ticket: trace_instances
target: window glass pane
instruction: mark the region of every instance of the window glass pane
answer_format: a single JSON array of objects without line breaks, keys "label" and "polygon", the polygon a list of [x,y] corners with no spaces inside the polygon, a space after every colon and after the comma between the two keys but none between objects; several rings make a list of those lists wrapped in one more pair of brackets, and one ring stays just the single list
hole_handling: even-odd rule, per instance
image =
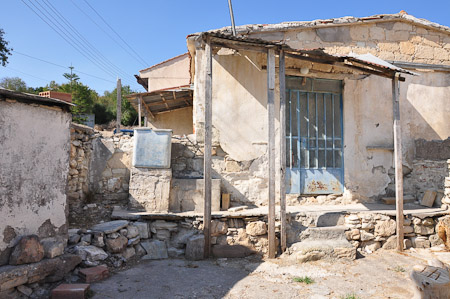
[{"label": "window glass pane", "polygon": [[335,138],[335,149],[340,149],[342,145],[341,140],[339,139],[336,140]]},{"label": "window glass pane", "polygon": [[323,94],[317,94],[317,120],[318,134],[318,138],[320,139],[324,139],[325,137],[324,115],[324,105]]},{"label": "window glass pane", "polygon": [[329,149],[333,148],[333,144],[332,139],[328,139],[326,143],[327,150],[328,149]]},{"label": "window glass pane", "polygon": [[307,105],[307,97],[306,93],[302,92],[300,94],[300,133],[302,137],[306,137],[308,128],[307,129],[308,124]]},{"label": "window glass pane", "polygon": [[311,150],[310,152],[309,150],[309,168],[317,168],[316,154],[315,150]]},{"label": "window glass pane", "polygon": [[327,150],[326,163],[326,167],[329,168],[333,168],[333,151],[331,150]]},{"label": "window glass pane", "polygon": [[341,134],[341,122],[340,103],[340,96],[334,96],[334,131],[335,137],[342,137]]},{"label": "window glass pane", "polygon": [[297,143],[297,139],[292,138],[292,168],[298,168],[298,158]]},{"label": "window glass pane", "polygon": [[308,112],[309,124],[309,134],[310,138],[316,138],[316,132],[317,128],[316,123],[316,105],[315,96],[313,93],[309,93],[308,106],[309,114]]},{"label": "window glass pane", "polygon": [[290,168],[291,164],[290,165],[291,154],[290,143],[290,139],[288,138],[286,138],[286,168]]},{"label": "window glass pane", "polygon": [[[290,104],[290,94],[288,90],[286,93],[286,110],[285,108],[286,116],[285,115],[286,123],[286,134],[287,136],[290,135],[290,119],[291,119],[290,115],[291,111]],[[289,147],[286,148],[289,149]]]},{"label": "window glass pane", "polygon": [[339,149],[339,151],[335,151],[335,167],[337,168],[341,168],[342,166],[342,153]]},{"label": "window glass pane", "polygon": [[325,100],[326,120],[326,134],[328,138],[332,138],[333,132],[333,115],[332,98],[331,94],[325,94],[324,96]]},{"label": "window glass pane", "polygon": [[291,91],[290,99],[291,105],[291,128],[292,136],[298,136],[298,124],[297,122],[299,110],[297,106],[297,99],[298,91]]},{"label": "window glass pane", "polygon": [[341,93],[341,81],[337,80],[321,79],[315,79],[313,82],[313,91],[318,92],[320,92]]},{"label": "window glass pane", "polygon": [[318,153],[319,155],[318,160],[319,166],[317,167],[321,168],[324,168],[325,166],[325,151],[323,150],[319,150]]},{"label": "window glass pane", "polygon": [[300,149],[300,166],[301,168],[305,168],[307,167],[308,155],[307,157],[308,150],[304,148]]}]

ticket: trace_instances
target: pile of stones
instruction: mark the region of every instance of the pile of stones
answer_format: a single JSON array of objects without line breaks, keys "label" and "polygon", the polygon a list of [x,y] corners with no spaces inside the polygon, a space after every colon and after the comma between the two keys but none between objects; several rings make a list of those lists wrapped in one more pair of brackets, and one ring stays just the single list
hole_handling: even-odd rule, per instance
[{"label": "pile of stones", "polygon": [[[350,214],[345,217],[345,225],[347,229],[346,234],[347,238],[360,252],[371,253],[381,248],[386,249],[396,249],[397,245],[396,228],[396,221],[392,218],[386,215],[369,213],[361,213],[357,214]],[[435,219],[428,217],[421,218],[413,216],[404,218],[404,248],[428,248],[444,244],[439,237],[435,228],[440,219],[439,216]]]}]

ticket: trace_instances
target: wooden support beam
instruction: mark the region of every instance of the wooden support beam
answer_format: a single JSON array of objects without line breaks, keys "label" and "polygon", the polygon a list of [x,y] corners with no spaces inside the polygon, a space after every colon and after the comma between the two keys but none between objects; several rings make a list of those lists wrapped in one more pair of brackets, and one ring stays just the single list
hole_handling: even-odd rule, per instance
[{"label": "wooden support beam", "polygon": [[275,109],[274,105],[275,87],[275,49],[268,49],[267,56],[267,92],[268,100],[267,98],[268,121],[268,146],[269,168],[268,177],[269,181],[268,190],[269,205],[268,218],[268,230],[269,252],[269,258],[275,258],[276,253],[275,230],[275,122]]},{"label": "wooden support beam", "polygon": [[204,146],[204,216],[203,231],[205,240],[204,251],[204,257],[209,258],[211,251],[211,208],[212,186],[212,177],[211,175],[212,169],[211,165],[212,161],[211,153],[212,155],[212,53],[209,38],[207,38],[205,45],[205,71],[205,108],[204,115],[205,119]]},{"label": "wooden support beam", "polygon": [[138,99],[138,127],[141,127],[141,119],[142,103],[142,96],[139,96]]},{"label": "wooden support beam", "polygon": [[163,102],[165,105],[168,110],[169,108],[167,101],[163,95],[164,94],[160,94],[161,98],[162,98]]},{"label": "wooden support beam", "polygon": [[403,226],[404,222],[403,207],[403,182],[402,159],[402,149],[401,132],[400,115],[398,74],[392,80],[392,87],[393,107],[394,121],[393,125],[394,135],[395,176],[396,208],[397,241],[397,251],[403,251],[403,245],[404,235]]},{"label": "wooden support beam", "polygon": [[155,119],[155,116],[154,115],[147,104],[145,102],[142,98],[141,101],[146,109],[148,113],[152,119]]},{"label": "wooden support beam", "polygon": [[116,132],[119,133],[121,129],[120,130],[121,122],[121,103],[122,99],[121,92],[121,79],[118,78],[117,81],[117,94],[116,113]]},{"label": "wooden support beam", "polygon": [[286,223],[286,188],[285,184],[286,160],[286,116],[286,112],[285,71],[285,54],[282,49],[279,54],[279,79],[280,101],[279,119],[280,123],[280,128],[279,133],[280,139],[280,163],[279,167],[280,171],[280,209],[281,231],[281,251],[284,252],[287,246]]}]

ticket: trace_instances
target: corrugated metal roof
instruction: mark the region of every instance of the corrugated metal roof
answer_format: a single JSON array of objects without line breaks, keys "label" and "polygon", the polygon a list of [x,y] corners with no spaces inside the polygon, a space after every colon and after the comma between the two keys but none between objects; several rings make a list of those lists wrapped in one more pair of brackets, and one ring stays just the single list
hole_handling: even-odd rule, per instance
[{"label": "corrugated metal roof", "polygon": [[64,107],[77,106],[74,104],[70,103],[57,99],[44,97],[33,94],[26,93],[22,92],[19,92],[2,88],[0,88],[0,97],[5,98],[14,99],[22,102],[33,103],[51,106],[57,106]]}]

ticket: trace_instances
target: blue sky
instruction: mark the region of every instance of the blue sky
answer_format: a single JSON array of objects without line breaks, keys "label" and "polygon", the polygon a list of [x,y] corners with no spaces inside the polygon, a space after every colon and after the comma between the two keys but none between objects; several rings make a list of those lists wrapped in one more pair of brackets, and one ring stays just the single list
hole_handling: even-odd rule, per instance
[{"label": "blue sky", "polygon": [[[5,38],[15,50],[9,60],[7,67],[0,67],[0,78],[16,76],[20,77],[31,87],[43,86],[52,80],[61,83],[66,82],[62,74],[69,71],[68,66],[73,65],[82,82],[102,94],[106,90],[114,89],[117,76],[121,77],[123,82],[138,91],[143,91],[132,76],[142,69],[187,51],[185,39],[188,34],[231,25],[227,0],[204,0],[188,1],[162,0],[158,1],[150,0],[145,1],[87,0],[4,0],[1,6],[0,26],[5,32]],[[360,17],[383,13],[396,13],[403,10],[412,15],[445,25],[450,27],[450,1],[419,1],[415,0],[403,1],[301,1],[233,0],[236,25],[259,23],[267,24],[288,21],[302,21],[347,16]],[[57,27],[68,24],[78,32],[78,37],[88,49],[83,50],[79,44],[75,43],[91,60],[85,57],[71,46],[32,11],[25,3],[42,15],[51,16]],[[55,18],[58,12],[64,20]],[[40,61],[35,58],[47,61],[53,64]]]}]

